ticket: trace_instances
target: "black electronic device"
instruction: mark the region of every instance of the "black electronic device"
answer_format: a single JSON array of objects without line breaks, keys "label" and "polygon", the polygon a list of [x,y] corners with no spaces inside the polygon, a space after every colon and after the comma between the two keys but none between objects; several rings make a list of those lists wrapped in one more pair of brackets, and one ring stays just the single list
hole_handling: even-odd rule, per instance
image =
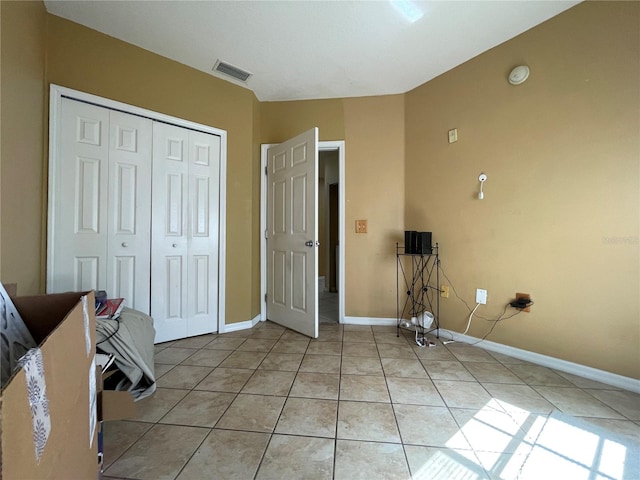
[{"label": "black electronic device", "polygon": [[415,251],[412,253],[421,254],[432,254],[432,232],[417,232]]},{"label": "black electronic device", "polygon": [[418,255],[432,254],[433,249],[432,246],[432,232],[405,231],[405,254],[420,254]]},{"label": "black electronic device", "polygon": [[405,240],[404,244],[405,254],[411,254],[416,253],[415,251],[417,243],[417,237],[418,231],[405,231]]},{"label": "black electronic device", "polygon": [[522,297],[516,299],[511,302],[510,301],[510,306],[515,307],[513,308],[523,309],[533,304],[533,303],[531,299],[526,297]]}]

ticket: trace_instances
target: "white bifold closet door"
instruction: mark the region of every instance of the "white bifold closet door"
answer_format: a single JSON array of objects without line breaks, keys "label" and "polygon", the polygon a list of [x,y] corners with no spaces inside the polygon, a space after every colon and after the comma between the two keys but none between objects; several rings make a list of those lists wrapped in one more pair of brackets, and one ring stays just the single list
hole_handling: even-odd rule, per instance
[{"label": "white bifold closet door", "polygon": [[153,128],[152,240],[151,287],[151,314],[156,321],[156,342],[160,342],[212,332],[216,324],[218,307],[218,257],[220,143],[220,137],[155,121]]},{"label": "white bifold closet door", "polygon": [[60,104],[60,112],[54,119],[50,166],[47,289],[48,293],[105,289],[110,297],[125,297],[126,305],[153,316],[157,343],[218,331],[220,188],[221,137],[63,97]]},{"label": "white bifold closet door", "polygon": [[50,169],[49,198],[48,292],[82,291],[93,289],[106,290],[110,297],[124,297],[128,306],[149,314],[150,283],[150,247],[151,188],[152,120],[69,99],[63,98],[61,106],[61,121],[57,129],[58,137],[53,144],[57,149]]}]

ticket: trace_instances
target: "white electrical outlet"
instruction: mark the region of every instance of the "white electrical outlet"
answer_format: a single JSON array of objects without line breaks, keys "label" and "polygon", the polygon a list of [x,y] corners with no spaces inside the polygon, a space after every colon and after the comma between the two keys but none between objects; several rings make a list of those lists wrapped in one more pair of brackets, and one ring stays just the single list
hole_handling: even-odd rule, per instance
[{"label": "white electrical outlet", "polygon": [[487,302],[487,290],[481,289],[477,289],[476,292],[476,303],[479,304],[486,304]]}]

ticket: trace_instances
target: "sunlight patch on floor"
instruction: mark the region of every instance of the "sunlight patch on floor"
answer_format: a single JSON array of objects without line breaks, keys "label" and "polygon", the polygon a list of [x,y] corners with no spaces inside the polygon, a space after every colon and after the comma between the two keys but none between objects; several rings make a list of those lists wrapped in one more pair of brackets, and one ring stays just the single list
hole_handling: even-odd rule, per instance
[{"label": "sunlight patch on floor", "polygon": [[[507,480],[541,480],[552,474],[554,478],[565,478],[573,480],[619,480],[632,479],[639,470],[640,445],[632,440],[606,431],[584,420],[555,411],[550,414],[536,414],[517,408],[497,399],[493,399],[474,414],[460,410],[454,413],[461,426],[460,431],[451,437],[445,449],[435,449],[426,457],[413,479],[474,479],[483,476],[479,473],[483,469],[490,473],[492,477]],[[467,440],[475,452],[456,447]],[[465,412],[473,416],[465,421]]]}]

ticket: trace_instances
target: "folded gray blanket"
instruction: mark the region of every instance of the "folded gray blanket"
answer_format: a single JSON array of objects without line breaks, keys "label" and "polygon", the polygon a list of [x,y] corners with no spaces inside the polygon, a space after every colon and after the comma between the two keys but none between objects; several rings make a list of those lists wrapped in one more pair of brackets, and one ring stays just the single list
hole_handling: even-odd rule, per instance
[{"label": "folded gray blanket", "polygon": [[97,348],[107,354],[112,353],[115,357],[115,363],[125,376],[116,386],[116,390],[123,390],[130,391],[136,401],[151,395],[156,389],[156,384],[154,370],[154,345],[155,331],[152,318],[144,313],[125,307],[121,313],[119,319],[96,319],[96,340]]}]

